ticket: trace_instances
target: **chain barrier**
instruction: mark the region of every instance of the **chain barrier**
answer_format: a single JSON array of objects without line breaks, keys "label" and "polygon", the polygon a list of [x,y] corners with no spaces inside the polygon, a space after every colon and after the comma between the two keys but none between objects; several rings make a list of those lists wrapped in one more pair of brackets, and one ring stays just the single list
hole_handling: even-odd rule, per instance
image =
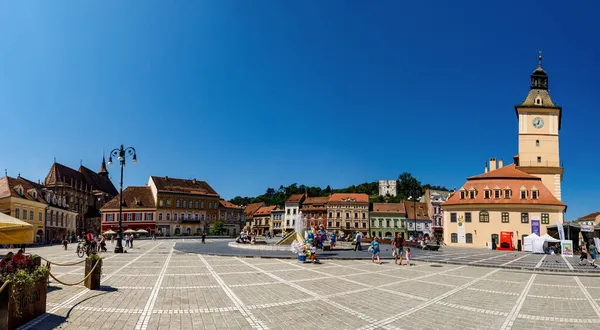
[{"label": "chain barrier", "polygon": [[78,285],[84,282],[94,271],[96,267],[100,264],[100,260],[97,260],[94,266],[88,274],[80,281],[76,283],[67,283],[63,282],[58,279],[49,271],[49,273],[50,277],[59,283],[68,286],[73,286]]}]

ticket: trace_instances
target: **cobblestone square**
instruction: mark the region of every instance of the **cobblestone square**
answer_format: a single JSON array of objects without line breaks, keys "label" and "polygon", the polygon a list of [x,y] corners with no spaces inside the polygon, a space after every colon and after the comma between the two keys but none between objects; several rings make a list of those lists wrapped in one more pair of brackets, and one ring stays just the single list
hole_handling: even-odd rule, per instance
[{"label": "cobblestone square", "polygon": [[[461,249],[449,252],[444,258],[463,262],[458,264],[416,260],[409,266],[399,266],[387,260],[380,266],[367,260],[329,259],[317,264],[300,264],[289,255],[284,259],[219,256],[182,252],[178,247],[182,240],[137,241],[136,247],[123,254],[104,253],[102,288],[92,292],[81,285],[69,286],[50,280],[47,313],[26,325],[22,329],[313,329],[527,329],[592,328],[600,325],[600,278],[593,273],[533,271],[511,269],[506,262],[539,262],[540,256],[531,256],[495,254],[487,251]],[[72,263],[80,260],[71,248],[67,252],[56,246],[32,248],[28,250],[56,263]],[[52,266],[52,274],[67,284],[81,280],[85,269],[80,265],[70,266]],[[219,243],[209,240],[204,246],[220,247]]]}]

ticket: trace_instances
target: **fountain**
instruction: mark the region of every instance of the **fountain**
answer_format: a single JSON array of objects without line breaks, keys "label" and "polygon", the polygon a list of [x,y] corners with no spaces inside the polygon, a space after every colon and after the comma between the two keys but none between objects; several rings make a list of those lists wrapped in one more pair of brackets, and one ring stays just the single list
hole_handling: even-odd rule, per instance
[{"label": "fountain", "polygon": [[303,216],[302,212],[297,213],[299,214],[294,215],[293,219],[294,227],[294,232],[288,235],[277,243],[277,245],[290,245],[295,241],[299,242],[303,242],[305,237],[306,221],[306,217]]}]

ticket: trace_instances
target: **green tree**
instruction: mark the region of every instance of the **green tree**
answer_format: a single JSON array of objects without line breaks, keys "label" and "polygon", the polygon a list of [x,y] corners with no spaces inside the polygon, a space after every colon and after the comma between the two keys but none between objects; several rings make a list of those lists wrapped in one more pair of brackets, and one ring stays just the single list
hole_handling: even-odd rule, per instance
[{"label": "green tree", "polygon": [[419,198],[422,194],[422,187],[421,182],[414,177],[409,172],[405,172],[400,174],[398,178],[397,189],[398,196],[403,200],[409,199],[407,198],[416,192]]},{"label": "green tree", "polygon": [[217,221],[213,227],[212,228],[211,233],[214,235],[221,235],[225,230],[224,225],[222,221]]}]

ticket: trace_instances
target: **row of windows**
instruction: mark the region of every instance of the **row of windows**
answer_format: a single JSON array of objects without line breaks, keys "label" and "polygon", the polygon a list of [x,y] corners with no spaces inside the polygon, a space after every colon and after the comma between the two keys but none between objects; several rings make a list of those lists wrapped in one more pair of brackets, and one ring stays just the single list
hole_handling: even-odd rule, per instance
[{"label": "row of windows", "polygon": [[[489,211],[479,211],[479,222],[489,223]],[[550,222],[549,213],[541,213],[541,224],[549,224]],[[509,216],[509,212],[501,212],[501,223],[509,223],[510,221]],[[529,223],[529,213],[525,212],[521,212],[521,223]],[[472,222],[472,212],[465,212],[464,217],[464,222]],[[457,214],[453,212],[450,215],[450,222],[457,222]]]},{"label": "row of windows", "polygon": [[[466,233],[465,238],[465,242],[471,244],[473,243],[473,235],[470,233]],[[451,236],[451,243],[458,243],[458,237],[456,233],[452,233]]]},{"label": "row of windows", "polygon": [[[126,221],[142,221],[142,213],[123,213],[124,217],[125,217]],[[106,221],[116,221],[117,217],[117,214],[114,214],[110,213],[106,215]],[[151,213],[143,213],[144,219],[144,221],[152,221],[153,219],[153,214]]]},{"label": "row of windows", "polygon": [[[34,211],[32,210],[28,210],[24,208],[22,210],[18,208],[15,208],[14,217],[18,219],[21,219],[21,213],[22,215],[22,219],[25,220],[30,220],[30,221],[34,220]],[[38,212],[38,221],[43,221],[43,216],[42,212]]]},{"label": "row of windows", "polygon": [[[205,201],[203,200],[199,202],[200,201],[195,201],[189,200],[189,202],[186,200],[179,200],[179,199],[175,201],[175,206],[176,208],[203,209],[205,208]],[[207,207],[208,205],[208,209],[217,209],[218,207],[218,202],[215,202],[209,201]],[[171,200],[167,199],[166,202],[166,207],[169,208],[171,207]],[[159,207],[161,207],[162,208],[164,204],[162,199],[160,200],[159,201]]]},{"label": "row of windows", "polygon": [[[345,224],[345,228],[347,229],[351,229],[351,223],[348,221],[346,221]],[[354,222],[354,228],[360,228],[359,222]],[[340,228],[340,222],[336,222],[335,224],[335,228]],[[362,222],[362,228],[367,228],[367,224],[366,222]],[[333,224],[332,222],[328,222],[328,227],[331,228]]]},{"label": "row of windows", "polygon": [[[350,218],[350,212],[346,212],[345,214],[345,218],[347,219]],[[355,219],[359,218],[359,213],[354,212],[354,217]],[[341,217],[341,213],[339,212],[336,213],[336,218],[340,218]],[[329,212],[329,218],[333,218],[333,212]],[[362,219],[366,219],[366,213],[362,213]]]},{"label": "row of windows", "polygon": [[[381,228],[383,227],[384,221],[383,219],[377,219],[379,220],[372,219],[371,222],[371,226],[375,228],[378,223],[378,227]],[[389,228],[391,224],[391,220],[390,219],[386,219],[385,222],[385,227]],[[397,228],[399,220],[395,219],[394,218],[393,223],[394,227]]]},{"label": "row of windows", "polygon": [[[493,189],[493,195],[494,199],[499,199],[503,197],[505,199],[510,199],[512,196],[512,191],[509,189],[500,190],[502,189]],[[527,190],[523,189],[524,190],[520,190],[520,199],[525,200],[530,196],[532,200],[537,200],[539,197],[539,191],[534,189],[530,191],[531,195]],[[460,191],[460,199],[462,200],[466,199],[467,195],[470,199],[475,199],[477,193],[474,189],[469,191]],[[492,190],[486,189],[484,192],[484,199],[491,199],[492,194]]]},{"label": "row of windows", "polygon": [[[204,221],[205,219],[205,214],[190,214],[182,213],[180,217],[179,216],[179,220],[189,220]],[[165,218],[166,222],[171,220],[171,215],[170,213],[166,213]],[[178,214],[174,212],[173,217],[173,221],[177,221],[178,219]],[[158,216],[158,220],[161,221],[163,220],[163,214],[159,212]],[[212,215],[212,220],[216,222],[216,214]],[[211,215],[206,215],[206,220],[210,220],[211,216]]]}]

